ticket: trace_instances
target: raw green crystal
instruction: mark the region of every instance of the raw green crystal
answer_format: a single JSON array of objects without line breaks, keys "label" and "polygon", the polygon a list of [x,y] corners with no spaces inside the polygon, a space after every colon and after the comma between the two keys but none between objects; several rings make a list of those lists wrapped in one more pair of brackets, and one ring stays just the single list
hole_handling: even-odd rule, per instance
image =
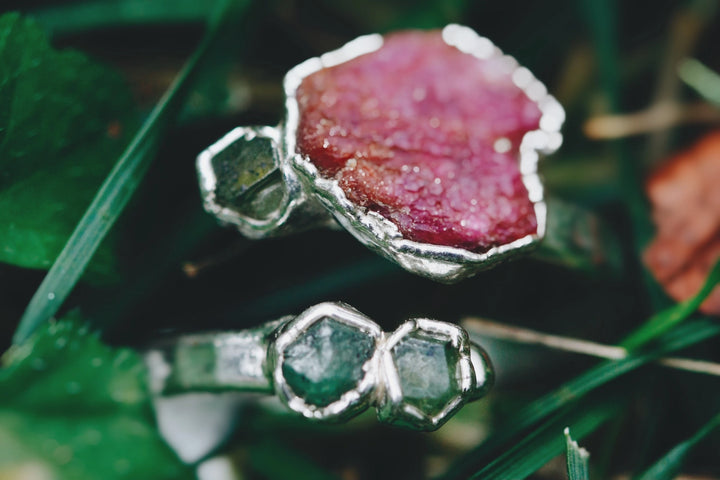
[{"label": "raw green crystal", "polygon": [[416,407],[429,416],[433,416],[441,412],[447,403],[461,393],[456,377],[457,353],[448,340],[441,340],[425,336],[421,333],[415,332],[403,338],[392,350],[405,403]]},{"label": "raw green crystal", "polygon": [[279,162],[276,149],[272,140],[265,137],[259,136],[249,140],[244,138],[240,138],[213,157],[212,166],[217,180],[215,201],[222,206],[259,219],[267,218],[278,208],[285,196],[285,188],[278,168]]},{"label": "raw green crystal", "polygon": [[367,334],[355,328],[327,317],[314,324],[301,336],[286,348],[282,370],[287,383],[296,394],[304,399],[306,403],[321,407],[325,406],[337,400],[345,393],[354,388],[364,375],[362,366],[372,356],[374,348],[374,340]]}]

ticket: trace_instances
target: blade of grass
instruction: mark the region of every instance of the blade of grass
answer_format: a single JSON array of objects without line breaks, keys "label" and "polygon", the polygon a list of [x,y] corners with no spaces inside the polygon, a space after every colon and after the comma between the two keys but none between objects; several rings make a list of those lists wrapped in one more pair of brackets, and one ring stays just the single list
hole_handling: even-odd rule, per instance
[{"label": "blade of grass", "polygon": [[638,347],[646,344],[653,340],[658,340],[653,348],[642,351],[635,349],[629,349],[629,355],[621,360],[603,362],[569,381],[556,390],[536,400],[516,416],[512,424],[491,437],[477,448],[462,457],[454,463],[442,478],[446,480],[465,477],[476,468],[486,462],[513,437],[591,391],[622,375],[658,358],[669,352],[681,349],[720,334],[720,325],[710,320],[701,320],[683,325],[679,323],[693,313],[718,280],[720,260],[712,270],[702,289],[687,303],[665,309],[659,316],[672,318],[673,322],[666,328],[653,328],[651,332],[646,329],[645,325],[654,323],[653,318],[638,328],[637,332],[650,332],[642,334],[642,341],[635,342]]},{"label": "blade of grass", "polygon": [[718,413],[689,439],[677,445],[639,476],[638,480],[670,480],[676,477],[689,452],[699,443],[717,428],[720,427],[720,413]]},{"label": "blade of grass", "polygon": [[207,18],[211,14],[214,7],[218,5],[218,0],[199,2],[195,0],[156,0],[149,2],[145,0],[88,0],[80,2],[74,2],[66,4],[41,8],[29,12],[31,16],[54,35],[59,35],[83,32],[88,30],[127,25],[150,24],[162,24],[201,21]]},{"label": "blade of grass", "polygon": [[190,90],[193,81],[210,50],[217,45],[215,41],[230,16],[242,11],[249,2],[237,2],[226,0],[211,21],[206,35],[173,83],[159,102],[107,177],[68,241],[31,300],[12,339],[14,343],[21,343],[40,325],[56,313],[79,279],[96,250],[111,227],[122,212],[141,181],[150,164],[164,132],[180,110]]},{"label": "blade of grass", "polygon": [[592,36],[599,68],[600,77],[609,108],[614,111],[619,108],[620,78],[619,64],[618,60],[619,56],[617,41],[617,0],[583,0],[579,5],[584,15]]},{"label": "blade of grass", "polygon": [[[617,113],[621,105],[621,93],[620,61],[617,24],[618,17],[618,2],[614,0],[582,0],[579,5],[591,32],[603,91],[606,97],[609,113]],[[613,154],[618,167],[620,185],[624,203],[632,226],[632,242],[638,255],[634,266],[640,274],[648,296],[655,309],[662,305],[662,297],[656,285],[639,261],[640,253],[652,237],[654,230],[648,210],[648,206],[641,187],[641,178],[640,163],[630,156],[627,143],[622,140],[616,140],[610,143],[610,150]]]},{"label": "blade of grass", "polygon": [[720,106],[720,74],[712,70],[696,59],[691,58],[684,61],[678,66],[678,74],[683,81],[709,102]]},{"label": "blade of grass", "polygon": [[[284,480],[292,478],[294,480],[339,480],[337,476],[325,471],[309,460],[307,456],[291,449],[275,440],[264,439],[256,442],[249,446],[249,463],[254,470],[269,480]],[[281,457],[282,461],[278,461]]]},{"label": "blade of grass", "polygon": [[678,326],[661,337],[653,348],[643,352],[631,352],[625,359],[603,362],[569,381],[554,391],[536,400],[514,417],[513,422],[491,437],[478,447],[458,459],[441,478],[445,480],[466,478],[469,474],[488,461],[512,439],[545,418],[555,413],[588,393],[618,377],[652,361],[663,355],[698,343],[720,334],[720,324],[710,320],[704,319]]},{"label": "blade of grass", "polygon": [[[465,478],[476,466],[488,461],[492,455],[515,436],[580,397],[612,380],[649,362],[654,361],[668,352],[681,349],[714,336],[720,334],[720,325],[710,320],[701,320],[683,325],[679,323],[693,313],[718,280],[720,268],[716,263],[702,289],[686,303],[671,307],[661,312],[637,329],[638,332],[643,332],[641,340],[634,341],[637,346],[645,345],[653,340],[657,340],[654,348],[642,351],[635,349],[629,349],[629,355],[623,359],[604,362],[590,369],[566,383],[558,389],[534,401],[517,416],[511,426],[500,431],[474,450],[465,455],[455,462],[442,478],[445,480],[457,478]],[[674,319],[667,328],[653,328],[651,332],[645,325],[655,323],[652,319],[661,317]]]},{"label": "blade of grass", "polygon": [[84,307],[90,318],[97,319],[96,324],[105,336],[111,337],[121,330],[126,332],[136,326],[127,320],[129,314],[140,302],[154,294],[165,279],[177,269],[179,264],[198,243],[217,227],[216,222],[199,206],[182,219],[182,224],[176,225],[171,234],[164,238],[162,242],[151,249],[147,254],[140,257],[139,270],[133,273],[130,281],[119,291],[114,292],[112,296],[93,299],[92,303]]},{"label": "blade of grass", "polygon": [[566,459],[568,476],[569,480],[589,480],[589,452],[578,445],[577,441],[570,436],[570,430],[567,426],[564,433],[566,444]]},{"label": "blade of grass", "polygon": [[581,439],[594,431],[618,412],[620,406],[615,402],[608,401],[591,406],[586,406],[568,415],[560,415],[556,418],[548,421],[509,450],[470,477],[471,479],[484,480],[524,479],[539,469],[555,456],[559,455],[565,450],[566,444],[562,433],[564,425],[570,425],[577,438]]},{"label": "blade of grass", "polygon": [[691,298],[675,305],[654,315],[620,343],[621,346],[629,350],[634,350],[646,344],[656,338],[687,318],[700,306],[707,297],[720,282],[720,258],[712,268],[705,282],[699,292]]},{"label": "blade of grass", "polygon": [[374,281],[391,281],[397,276],[403,274],[403,270],[393,263],[376,256],[356,263],[346,264],[326,272],[322,272],[306,280],[301,284],[297,284],[260,297],[237,308],[232,309],[221,316],[229,322],[239,319],[259,318],[282,314],[302,308],[312,301],[330,297]]}]

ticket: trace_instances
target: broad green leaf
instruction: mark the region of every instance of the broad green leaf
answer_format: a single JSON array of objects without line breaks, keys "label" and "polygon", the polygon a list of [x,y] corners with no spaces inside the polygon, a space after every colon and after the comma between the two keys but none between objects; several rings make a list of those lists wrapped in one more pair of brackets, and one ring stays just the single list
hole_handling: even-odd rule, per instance
[{"label": "broad green leaf", "polygon": [[[13,13],[0,16],[0,261],[30,268],[50,268],[97,189],[134,130],[136,124],[129,90],[118,75],[76,52],[54,50],[48,43],[43,32],[33,22]],[[100,250],[94,266],[95,271],[107,273],[113,269],[113,255],[108,247]]]},{"label": "broad green leaf", "polygon": [[0,371],[0,455],[0,479],[41,478],[83,480],[106,479],[163,479],[190,478],[192,471],[181,463],[162,441],[155,427],[145,383],[145,370],[140,356],[128,349],[112,349],[103,344],[76,319],[68,319],[46,324],[24,343],[12,348],[3,357],[4,366]]},{"label": "broad green leaf", "polygon": [[568,426],[564,432],[566,443],[566,456],[568,476],[569,480],[589,480],[589,465],[588,463],[589,455],[588,451],[578,445],[577,441],[570,436],[570,430]]}]

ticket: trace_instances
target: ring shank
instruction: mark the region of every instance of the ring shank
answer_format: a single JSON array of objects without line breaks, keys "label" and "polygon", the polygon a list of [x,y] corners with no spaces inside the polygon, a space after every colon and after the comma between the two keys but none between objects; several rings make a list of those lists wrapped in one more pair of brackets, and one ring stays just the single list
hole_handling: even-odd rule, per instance
[{"label": "ring shank", "polygon": [[[287,316],[252,329],[230,332],[215,332],[199,334],[183,335],[156,344],[145,352],[145,359],[150,375],[151,392],[158,395],[169,395],[185,393],[193,391],[241,391],[273,394],[274,390],[267,364],[268,348],[271,336],[284,324],[294,317]],[[472,397],[478,398],[484,395],[494,382],[493,368],[487,355],[481,347],[473,342],[471,346],[471,361],[476,377],[476,387]]]},{"label": "ring shank", "polygon": [[272,394],[273,388],[267,372],[266,362],[269,337],[279,326],[287,321],[290,317],[263,324],[256,328],[233,332],[220,332],[184,335],[155,345],[145,353],[145,358],[150,374],[150,382],[153,393],[160,395],[168,395],[198,391],[219,391],[236,390]]},{"label": "ring shank", "polygon": [[[485,350],[469,340],[467,332],[457,325],[424,318],[406,320],[393,333],[383,332],[380,326],[348,305],[337,302],[326,302],[311,307],[297,316],[287,316],[251,329],[231,332],[216,332],[182,335],[154,344],[145,353],[151,391],[156,396],[178,395],[191,392],[215,392],[228,391],[276,394],[288,408],[309,418],[330,421],[346,420],[370,407],[376,408],[379,421],[421,430],[436,430],[466,403],[484,396],[493,383],[493,369]],[[440,355],[419,371],[416,367],[406,368],[408,361],[415,363],[438,349],[453,350],[453,355]],[[427,388],[426,383],[439,375],[446,377],[442,388]],[[418,390],[423,391],[429,402],[417,403]],[[351,342],[366,345],[355,351]],[[287,377],[285,366],[295,377]],[[336,353],[349,350],[349,356]],[[295,360],[286,362],[286,355]]]}]

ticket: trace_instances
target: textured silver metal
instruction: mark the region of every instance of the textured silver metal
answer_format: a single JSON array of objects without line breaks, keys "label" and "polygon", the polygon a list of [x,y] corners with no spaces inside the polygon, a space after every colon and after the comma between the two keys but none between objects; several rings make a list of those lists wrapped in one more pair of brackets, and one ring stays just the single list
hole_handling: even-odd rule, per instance
[{"label": "textured silver metal", "polygon": [[[483,59],[497,57],[503,60],[516,86],[537,104],[542,113],[539,129],[526,133],[521,143],[519,165],[523,180],[533,204],[538,224],[536,233],[479,253],[458,248],[424,243],[405,239],[394,224],[379,214],[357,206],[348,200],[336,180],[322,177],[310,159],[296,151],[296,138],[299,116],[296,92],[305,77],[322,69],[342,63],[379,49],[383,43],[383,36],[376,34],[359,37],[339,49],[305,61],[289,71],[284,80],[286,116],[278,127],[241,128],[235,130],[200,155],[198,159],[198,170],[206,209],[225,222],[235,224],[242,233],[252,238],[288,233],[330,223],[330,216],[319,212],[317,205],[322,204],[337,222],[366,246],[413,273],[446,283],[453,283],[490,267],[498,262],[535,247],[545,234],[546,210],[542,185],[536,169],[540,155],[554,152],[562,143],[561,127],[566,117],[563,108],[529,70],[520,66],[514,58],[506,55],[490,41],[464,26],[448,25],[442,31],[444,42],[468,54]],[[229,143],[247,138],[254,135],[262,135],[276,142],[279,162],[278,168],[286,185],[287,197],[271,218],[258,220],[247,216],[237,215],[216,203],[214,195],[215,175],[211,167],[213,157],[226,148]]]},{"label": "textured silver metal", "polygon": [[[485,351],[479,346],[470,342],[467,333],[456,325],[429,319],[409,319],[391,334],[385,333],[376,323],[347,304],[329,302],[315,305],[296,317],[284,317],[256,328],[237,332],[224,332],[182,336],[157,343],[144,353],[149,372],[151,389],[157,395],[170,395],[195,391],[217,391],[230,390],[276,394],[289,409],[311,419],[337,422],[346,420],[371,407],[375,407],[380,421],[418,430],[436,430],[466,403],[480,398],[487,393],[494,381],[493,369]],[[373,340],[373,351],[362,367],[363,377],[337,400],[325,405],[314,405],[293,390],[284,376],[282,367],[286,349],[302,336],[317,322],[328,318],[364,333]],[[452,348],[458,360],[452,366],[458,393],[438,412],[430,414],[406,402],[392,352],[397,343],[407,336],[420,331],[428,339],[445,343]]]}]

